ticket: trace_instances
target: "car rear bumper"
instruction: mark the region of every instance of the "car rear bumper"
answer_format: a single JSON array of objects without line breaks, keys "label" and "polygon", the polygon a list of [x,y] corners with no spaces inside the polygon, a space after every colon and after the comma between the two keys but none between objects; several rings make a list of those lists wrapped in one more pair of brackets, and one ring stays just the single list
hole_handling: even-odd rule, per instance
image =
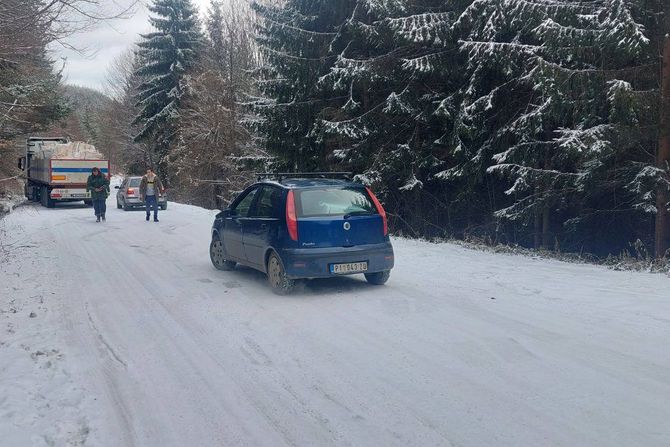
[{"label": "car rear bumper", "polygon": [[[125,199],[125,202],[130,206],[145,206],[145,202],[140,200],[139,198],[137,198],[129,197]],[[161,198],[157,201],[159,205],[163,205],[167,203],[167,202],[166,198]]]},{"label": "car rear bumper", "polygon": [[367,262],[368,267],[366,273],[372,273],[390,270],[394,267],[394,253],[391,241],[378,244],[373,244],[348,247],[313,248],[295,249],[283,249],[280,254],[288,277],[293,279],[304,278],[321,278],[360,273],[365,272],[343,273],[330,273],[330,265],[335,264]]}]

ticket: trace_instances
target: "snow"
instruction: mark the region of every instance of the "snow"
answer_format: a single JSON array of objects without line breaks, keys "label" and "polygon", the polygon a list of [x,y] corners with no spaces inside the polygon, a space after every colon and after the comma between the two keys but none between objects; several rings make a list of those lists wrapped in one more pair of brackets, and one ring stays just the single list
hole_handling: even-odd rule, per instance
[{"label": "snow", "polygon": [[207,252],[213,211],[171,203],[158,224],[145,222],[143,212],[118,211],[110,198],[106,224],[95,224],[91,209],[76,205],[47,209],[32,205],[20,207],[0,222],[0,406],[0,444],[11,446],[214,446],[332,446],[670,446],[670,353],[666,344],[670,334],[670,281],[667,275],[613,271],[600,267],[471,250],[457,245],[394,239],[397,264],[386,287],[373,287],[357,276],[311,282],[291,297],[273,296],[262,274],[246,268],[221,273],[210,266]]},{"label": "snow", "polygon": [[1,218],[4,214],[12,212],[15,208],[25,201],[25,198],[16,194],[12,194],[11,192],[0,193],[0,216]]}]

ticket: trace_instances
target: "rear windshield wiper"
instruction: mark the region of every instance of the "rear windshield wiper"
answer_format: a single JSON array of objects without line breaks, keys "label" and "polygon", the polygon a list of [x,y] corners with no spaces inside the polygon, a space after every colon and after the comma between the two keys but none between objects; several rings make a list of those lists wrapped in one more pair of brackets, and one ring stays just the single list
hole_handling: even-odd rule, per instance
[{"label": "rear windshield wiper", "polygon": [[370,215],[374,215],[375,213],[368,211],[353,211],[355,212],[350,212],[345,214],[344,217],[344,219],[348,219],[349,217],[356,216]]}]

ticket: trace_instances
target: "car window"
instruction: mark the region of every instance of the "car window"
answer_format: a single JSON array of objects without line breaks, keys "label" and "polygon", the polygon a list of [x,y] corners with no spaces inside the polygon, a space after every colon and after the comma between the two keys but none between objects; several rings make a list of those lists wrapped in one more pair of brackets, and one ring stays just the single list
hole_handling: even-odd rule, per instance
[{"label": "car window", "polygon": [[377,213],[376,207],[368,196],[364,189],[356,188],[329,188],[307,189],[296,192],[297,197],[296,204],[299,217],[337,216],[352,215],[368,215]]},{"label": "car window", "polygon": [[130,179],[129,187],[139,187],[141,183],[141,178],[132,178],[134,179]]},{"label": "car window", "polygon": [[233,209],[236,213],[235,214],[240,217],[247,217],[252,204],[255,197],[258,191],[258,188],[256,188],[246,194],[237,204]]},{"label": "car window", "polygon": [[254,217],[267,218],[280,218],[282,214],[282,191],[278,188],[266,186],[261,189],[259,197],[253,210],[251,215]]}]

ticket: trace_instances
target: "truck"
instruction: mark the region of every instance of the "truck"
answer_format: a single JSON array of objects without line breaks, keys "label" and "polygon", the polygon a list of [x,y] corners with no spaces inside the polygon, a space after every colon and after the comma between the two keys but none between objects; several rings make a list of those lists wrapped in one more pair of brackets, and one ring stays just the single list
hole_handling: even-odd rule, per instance
[{"label": "truck", "polygon": [[86,191],[86,183],[93,167],[98,167],[103,175],[110,177],[110,162],[92,145],[82,142],[70,142],[67,138],[57,137],[31,137],[27,139],[25,155],[19,159],[19,168],[25,172],[25,195],[28,200],[39,202],[45,207],[52,208],[59,202],[83,201],[88,205],[92,204],[90,193]]}]

